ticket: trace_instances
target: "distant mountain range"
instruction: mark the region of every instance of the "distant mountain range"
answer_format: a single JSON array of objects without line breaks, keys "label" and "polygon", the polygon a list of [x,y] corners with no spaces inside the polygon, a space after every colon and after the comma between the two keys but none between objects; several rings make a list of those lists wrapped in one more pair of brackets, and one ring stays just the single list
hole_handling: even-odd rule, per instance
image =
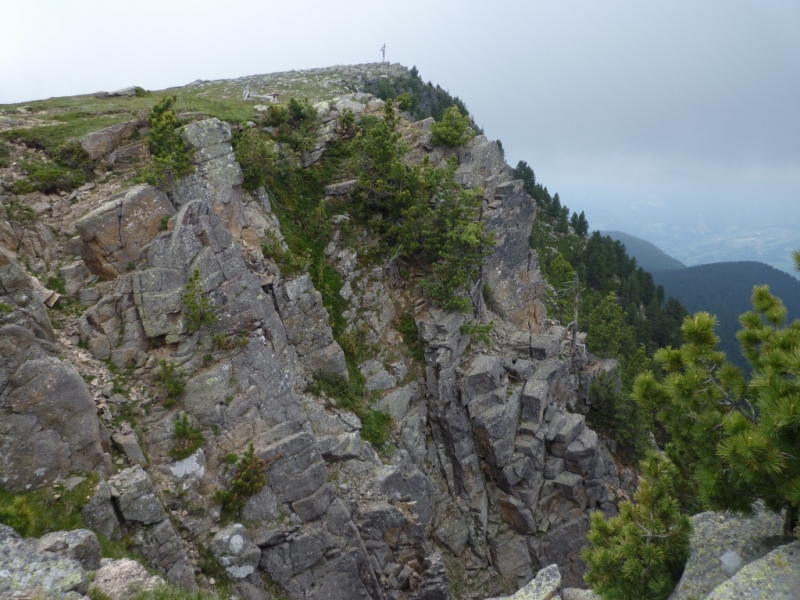
[{"label": "distant mountain range", "polygon": [[641,266],[652,273],[656,283],[664,287],[667,296],[673,296],[681,301],[690,313],[705,311],[718,316],[717,334],[720,338],[720,347],[735,364],[748,369],[746,361],[742,355],[736,334],[741,328],[738,316],[752,309],[750,300],[754,285],[769,285],[771,292],[780,298],[787,307],[789,322],[800,317],[800,281],[788,274],[763,263],[752,261],[722,262],[686,267],[647,241],[619,232],[604,232],[625,244],[628,254],[635,257]]},{"label": "distant mountain range", "polygon": [[638,264],[646,270],[651,272],[664,270],[685,269],[686,265],[674,258],[670,256],[650,242],[622,232],[616,231],[603,231],[602,234],[610,237],[623,243],[626,247],[628,255],[636,258]]}]

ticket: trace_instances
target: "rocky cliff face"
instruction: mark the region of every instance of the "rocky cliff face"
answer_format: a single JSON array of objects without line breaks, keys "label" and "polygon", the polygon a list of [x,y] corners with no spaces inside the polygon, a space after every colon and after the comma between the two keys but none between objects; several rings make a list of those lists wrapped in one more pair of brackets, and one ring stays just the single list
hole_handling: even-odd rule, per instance
[{"label": "rocky cliff face", "polygon": [[[166,194],[147,185],[128,185],[124,161],[114,162],[115,174],[70,199],[38,195],[3,200],[41,208],[37,224],[1,224],[11,240],[0,260],[0,487],[14,492],[49,486],[76,471],[97,471],[103,476],[84,512],[87,525],[109,537],[128,536],[134,548],[171,581],[187,587],[211,587],[210,577],[192,572],[206,548],[238,588],[268,598],[267,586],[291,599],[484,597],[524,586],[541,567],[556,563],[566,584],[580,586],[583,566],[577,554],[584,544],[590,510],[614,511],[608,488],[621,486],[614,462],[577,410],[591,373],[614,368],[614,363],[572,358],[565,329],[548,321],[542,300],[545,285],[527,240],[537,209],[501,157],[496,143],[479,136],[455,151],[432,147],[427,122],[402,122],[413,160],[459,158],[458,182],[484,191],[483,215],[498,244],[485,267],[497,304],[493,328],[484,342],[464,332],[465,316],[436,310],[406,288],[393,288],[382,269],[363,267],[357,247],[337,233],[326,253],[342,278],[348,330],[363,330],[375,353],[360,366],[375,407],[392,417],[391,439],[379,452],[360,436],[365,423],[330,398],[308,392],[307,383],[319,372],[348,377],[345,355],[334,338],[322,296],[306,273],[288,278],[260,248],[265,235],[281,242],[280,222],[272,212],[267,189],[252,195],[242,190],[242,171],[231,150],[231,126],[211,117],[184,126],[182,136],[194,149],[195,171]],[[246,499],[239,522],[226,521],[214,492],[231,486],[230,454],[242,454],[250,445],[266,467],[266,485]],[[317,147],[302,159],[307,166],[319,159],[344,107],[363,115],[380,109],[381,100],[357,92],[318,104],[321,125]],[[70,305],[82,310],[53,313],[55,330],[24,266],[58,263]],[[202,446],[182,460],[172,459],[177,419],[183,415],[204,436]],[[166,401],[157,380],[164,360],[185,375],[185,390],[176,406]],[[184,297],[192,278],[216,317],[211,324],[194,326]],[[414,360],[396,326],[398,313],[412,313],[425,354],[422,363]],[[328,195],[346,200],[352,182],[328,188]],[[100,153],[126,155],[125,150],[115,140]],[[50,227],[68,234],[54,239]],[[348,221],[335,217],[334,229]]]}]

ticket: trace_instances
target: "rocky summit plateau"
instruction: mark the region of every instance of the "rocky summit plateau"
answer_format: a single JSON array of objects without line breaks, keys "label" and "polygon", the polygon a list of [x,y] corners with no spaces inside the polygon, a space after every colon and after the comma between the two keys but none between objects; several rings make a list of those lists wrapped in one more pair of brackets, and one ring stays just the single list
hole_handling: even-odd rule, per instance
[{"label": "rocky summit plateau", "polygon": [[[0,107],[0,201],[0,521],[0,598],[128,598],[166,584],[218,598],[311,600],[446,600],[450,598],[589,598],[580,551],[585,545],[592,510],[611,515],[636,489],[637,473],[615,462],[612,445],[587,425],[591,383],[601,374],[615,374],[617,362],[588,354],[584,339],[547,315],[547,284],[528,240],[539,210],[503,158],[502,147],[479,132],[456,147],[433,143],[432,118],[446,92],[428,84],[413,110],[393,109],[406,166],[451,167],[458,188],[474,192],[492,246],[482,259],[480,280],[492,297],[463,312],[436,303],[425,284],[430,264],[394,261],[381,244],[380,215],[357,214],[355,199],[366,185],[354,157],[334,161],[344,142],[387,119],[382,87],[411,73],[401,65],[369,64],[199,82],[157,93],[136,88]],[[162,98],[175,95],[176,131],[190,158],[188,173],[154,185],[146,174],[161,158],[155,154],[153,106]],[[299,151],[262,120],[274,108],[305,97],[314,110]],[[724,564],[705,587],[683,585],[704,597],[779,545],[766,541],[719,551]],[[279,173],[296,183],[253,182],[239,142],[250,130],[264,133]],[[313,226],[323,231],[302,255],[295,241]],[[311,178],[320,194],[312,199],[316,212],[302,213]],[[797,562],[788,545],[776,563]]]}]

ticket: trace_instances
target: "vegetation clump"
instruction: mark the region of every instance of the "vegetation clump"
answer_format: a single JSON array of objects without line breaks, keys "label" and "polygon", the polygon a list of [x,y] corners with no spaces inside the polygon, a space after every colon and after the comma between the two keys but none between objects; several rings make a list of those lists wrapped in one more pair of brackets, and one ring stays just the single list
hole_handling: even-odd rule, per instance
[{"label": "vegetation clump", "polygon": [[233,350],[231,349],[246,347],[248,343],[248,338],[246,334],[232,335],[225,335],[221,333],[216,333],[212,338],[212,340],[217,349],[224,350]]},{"label": "vegetation clump", "polygon": [[174,111],[174,106],[177,100],[177,96],[168,96],[163,98],[153,106],[148,117],[148,121],[150,125],[149,146],[151,161],[144,173],[144,179],[149,183],[167,191],[171,191],[176,181],[189,174],[194,170],[191,160],[191,154],[186,143],[181,137],[177,130],[180,124]]},{"label": "vegetation clump", "polygon": [[388,439],[391,426],[391,418],[384,413],[369,408],[364,398],[363,391],[364,378],[359,371],[350,372],[351,382],[339,375],[322,372],[318,372],[314,376],[313,382],[309,384],[307,391],[319,395],[325,395],[335,400],[338,408],[351,411],[359,417],[362,423],[361,437],[378,448],[382,447]]},{"label": "vegetation clump", "polygon": [[174,364],[163,359],[159,361],[159,370],[156,375],[156,380],[159,386],[166,392],[167,396],[165,404],[168,408],[174,405],[175,403],[185,390],[185,373]]},{"label": "vegetation clump", "polygon": [[266,462],[255,454],[254,446],[251,442],[245,452],[235,465],[235,473],[231,480],[229,489],[216,491],[216,498],[222,505],[223,511],[229,514],[236,515],[243,507],[248,497],[260,491],[266,483],[265,471],[269,466]]},{"label": "vegetation clump", "polygon": [[36,212],[30,207],[16,200],[10,200],[6,199],[4,203],[7,215],[10,222],[23,226],[29,226],[35,223],[37,218]]},{"label": "vegetation clump", "polygon": [[384,100],[394,100],[401,110],[411,113],[413,118],[419,120],[432,117],[437,121],[442,121],[446,110],[453,106],[458,107],[461,114],[467,115],[468,111],[465,105],[457,96],[453,96],[439,86],[424,82],[420,76],[418,69],[414,66],[409,72],[395,76],[378,78],[378,80],[365,82],[368,89],[375,95]]},{"label": "vegetation clump", "polygon": [[467,142],[475,135],[470,126],[470,120],[468,115],[463,115],[457,106],[452,106],[446,110],[441,121],[431,125],[432,140],[435,145],[441,145],[451,147],[456,147],[464,145]]},{"label": "vegetation clump", "polygon": [[680,578],[690,549],[691,520],[680,512],[680,506],[674,496],[679,475],[675,466],[665,457],[651,453],[641,466],[645,476],[634,497],[635,502],[621,502],[619,517],[606,518],[599,510],[591,514],[591,530],[588,535],[590,546],[583,550],[581,557],[588,564],[585,579],[602,598],[616,598],[622,600],[639,600],[643,598],[662,600],[667,598]]},{"label": "vegetation clump", "polygon": [[188,279],[183,294],[183,304],[187,327],[189,332],[194,332],[202,326],[210,326],[216,322],[217,317],[213,309],[213,302],[205,292],[200,276],[200,269],[195,269]]},{"label": "vegetation clump", "polygon": [[190,456],[202,446],[204,438],[200,430],[192,425],[191,421],[188,416],[184,413],[176,419],[173,436],[175,443],[170,451],[170,455],[177,460],[182,460]]}]

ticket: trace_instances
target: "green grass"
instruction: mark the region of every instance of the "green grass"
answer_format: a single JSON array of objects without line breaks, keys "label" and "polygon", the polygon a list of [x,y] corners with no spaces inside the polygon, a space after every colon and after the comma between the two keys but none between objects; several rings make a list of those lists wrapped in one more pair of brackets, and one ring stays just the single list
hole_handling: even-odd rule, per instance
[{"label": "green grass", "polygon": [[409,312],[400,315],[396,328],[402,335],[405,343],[409,349],[413,358],[424,365],[424,345],[419,336],[414,315]]},{"label": "green grass", "polygon": [[[23,537],[40,537],[51,532],[86,528],[81,511],[93,494],[99,477],[95,474],[90,474],[86,480],[70,491],[60,490],[59,485],[34,491],[16,494],[0,489],[0,522],[13,528]],[[97,534],[103,557],[116,559],[121,558],[130,558],[145,564],[139,556],[130,551],[128,540],[114,541],[107,539],[101,534]]]},{"label": "green grass", "polygon": [[319,395],[323,394],[336,400],[337,407],[350,411],[357,415],[362,423],[361,437],[377,448],[381,447],[388,441],[392,422],[388,415],[370,408],[364,397],[364,388],[365,378],[355,366],[348,365],[350,381],[339,375],[322,372],[315,373],[313,381],[307,386],[307,391]]},{"label": "green grass", "polygon": [[25,537],[38,537],[52,531],[76,529],[83,526],[81,510],[93,493],[97,480],[97,475],[90,475],[87,479],[71,491],[58,491],[51,487],[25,493],[16,494],[0,489],[0,522],[15,528],[19,534]]}]

